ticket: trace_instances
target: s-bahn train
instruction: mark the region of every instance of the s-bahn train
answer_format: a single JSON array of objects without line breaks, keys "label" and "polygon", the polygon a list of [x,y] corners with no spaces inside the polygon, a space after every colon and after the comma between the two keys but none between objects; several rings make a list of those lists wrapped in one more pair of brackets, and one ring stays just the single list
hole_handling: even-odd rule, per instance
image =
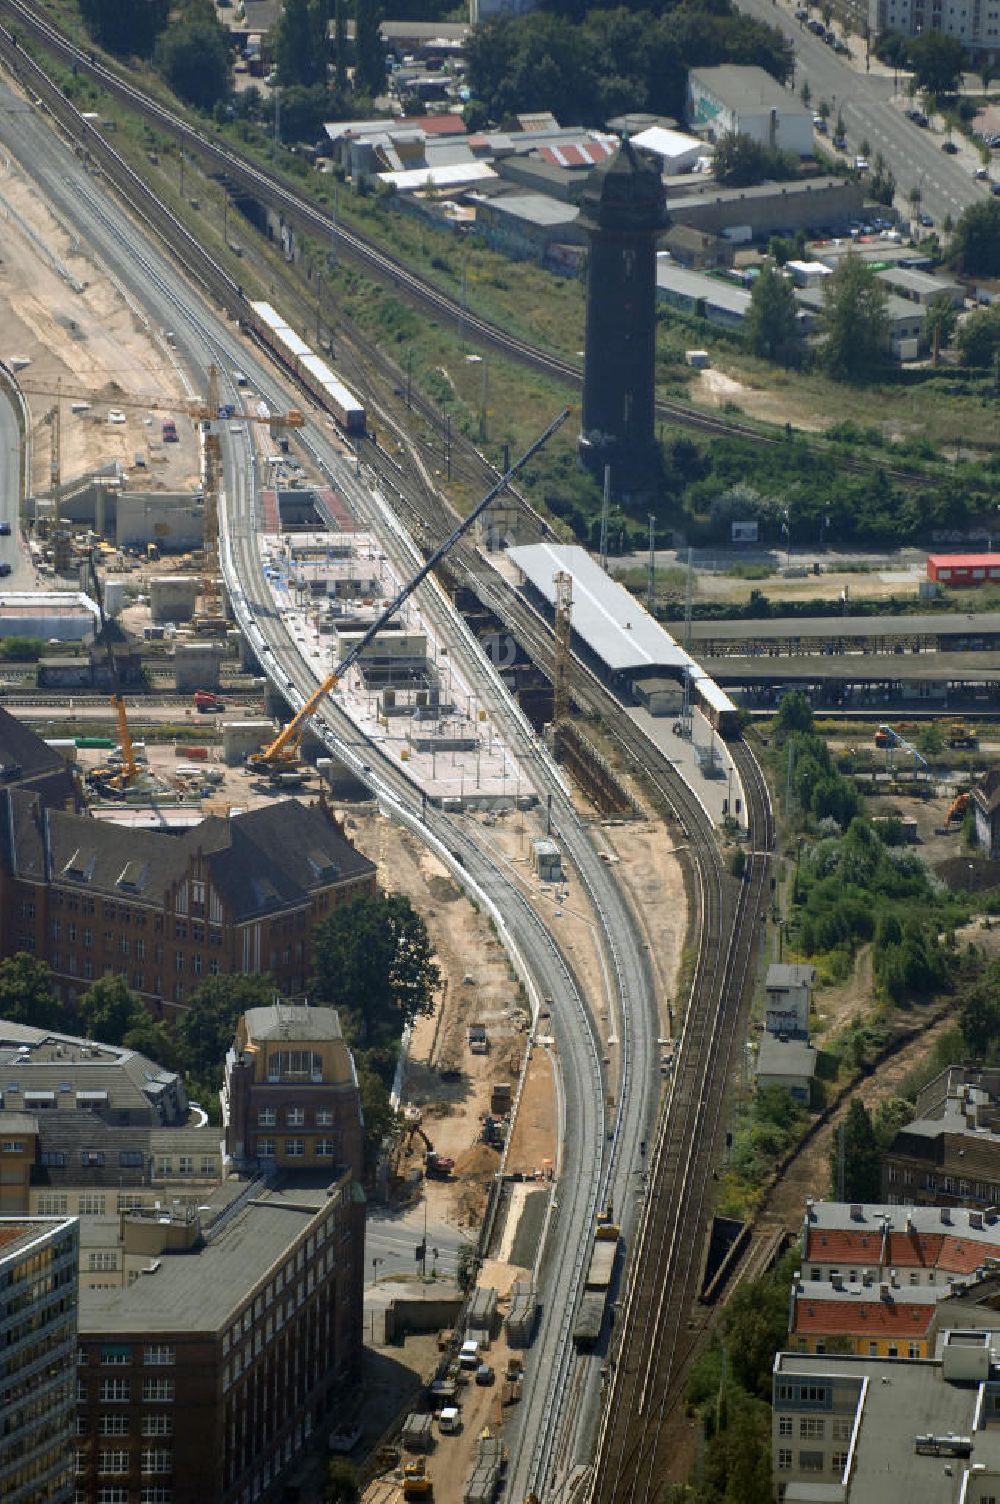
[{"label": "s-bahn train", "polygon": [[710,723],[723,739],[738,739],[742,733],[738,709],[716,682],[695,663],[690,672],[692,697]]},{"label": "s-bahn train", "polygon": [[355,435],[366,433],[366,414],[364,406],[321,357],[317,355],[268,302],[258,301],[247,304],[249,315],[244,321],[249,329],[275,354],[281,363],[306,389],[324,409],[330,413],[345,432]]}]

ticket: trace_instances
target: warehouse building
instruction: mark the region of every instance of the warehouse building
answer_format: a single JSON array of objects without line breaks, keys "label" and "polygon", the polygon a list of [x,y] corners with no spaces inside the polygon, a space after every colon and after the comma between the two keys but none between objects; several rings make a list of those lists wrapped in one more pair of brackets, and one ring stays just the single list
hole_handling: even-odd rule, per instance
[{"label": "warehouse building", "polygon": [[751,302],[751,294],[734,282],[730,282],[679,266],[661,254],[657,261],[656,284],[658,302],[723,328],[740,328],[748,315]]},{"label": "warehouse building", "polygon": [[930,554],[927,559],[927,578],[945,586],[965,588],[989,582],[1000,581],[1000,553]]},{"label": "warehouse building", "polygon": [[746,229],[745,240],[766,241],[774,234],[794,235],[798,230],[829,235],[848,234],[851,223],[861,219],[864,209],[864,189],[859,179],[816,179],[784,183],[765,183],[743,188],[724,189],[707,184],[699,191],[686,191],[680,196],[671,193],[668,197],[668,209],[671,221],[732,238],[735,230]]},{"label": "warehouse building", "polygon": [[724,64],[720,66],[691,68],[688,75],[687,118],[692,128],[716,141],[723,135],[734,132],[747,135],[760,146],[792,152],[804,158],[813,154],[813,126],[811,113],[802,106],[797,94],[784,88],[761,67]]}]

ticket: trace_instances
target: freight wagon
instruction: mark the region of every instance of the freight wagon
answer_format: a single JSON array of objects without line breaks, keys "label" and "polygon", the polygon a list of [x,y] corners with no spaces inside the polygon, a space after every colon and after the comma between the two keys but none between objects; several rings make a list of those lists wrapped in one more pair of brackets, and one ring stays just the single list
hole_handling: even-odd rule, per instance
[{"label": "freight wagon", "polygon": [[265,345],[325,410],[329,412],[347,433],[364,434],[366,427],[366,414],[364,406],[351,390],[341,381],[326,362],[288,325],[269,302],[259,301],[249,303],[249,316],[245,321],[249,330]]}]

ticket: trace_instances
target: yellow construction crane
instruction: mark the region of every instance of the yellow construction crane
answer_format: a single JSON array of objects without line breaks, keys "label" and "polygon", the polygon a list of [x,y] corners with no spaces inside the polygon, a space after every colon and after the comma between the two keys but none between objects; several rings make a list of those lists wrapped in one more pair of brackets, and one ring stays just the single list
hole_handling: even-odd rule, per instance
[{"label": "yellow construction crane", "polygon": [[140,771],[128,725],[125,703],[120,686],[117,662],[109,636],[102,591],[97,574],[93,551],[88,554],[89,568],[101,624],[100,639],[107,655],[113,690],[112,702],[115,712],[122,761],[120,768],[107,767],[95,769],[90,776],[92,782],[104,792],[123,793],[134,782]]},{"label": "yellow construction crane", "polygon": [[570,408],[565,408],[463,520],[410,578],[338,665],[307,698],[299,710],[273,741],[247,758],[247,768],[274,779],[299,768],[301,743],[308,723],[319,705],[367,649],[376,636],[452,547],[475,523],[496,497],[569,416]]},{"label": "yellow construction crane", "polygon": [[284,413],[264,415],[230,404],[219,404],[219,368],[213,363],[209,368],[208,390],[204,399],[186,399],[160,394],[139,394],[130,396],[116,387],[111,396],[72,388],[61,382],[50,384],[32,379],[19,379],[18,385],[26,395],[37,395],[106,404],[112,408],[146,409],[153,411],[175,411],[202,421],[228,419],[268,424],[275,428],[302,427],[306,419],[299,409],[290,409]]}]

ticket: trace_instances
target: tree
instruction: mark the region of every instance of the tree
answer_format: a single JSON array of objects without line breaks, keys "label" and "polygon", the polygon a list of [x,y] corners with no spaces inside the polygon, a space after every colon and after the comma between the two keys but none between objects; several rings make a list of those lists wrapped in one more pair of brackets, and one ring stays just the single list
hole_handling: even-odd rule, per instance
[{"label": "tree", "polygon": [[222,975],[206,978],[190,995],[188,1006],[181,1018],[178,1029],[181,1058],[187,1071],[209,1087],[221,1085],[226,1051],[230,1048],[239,1016],[249,1008],[272,1005],[276,995],[273,983],[269,978],[256,975]]},{"label": "tree", "polygon": [[765,177],[783,179],[794,176],[799,166],[787,153],[762,146],[745,133],[725,132],[719,138],[714,147],[713,170],[717,181],[728,186],[746,186],[761,182]]},{"label": "tree", "polygon": [[1000,354],[1000,308],[991,308],[970,313],[957,328],[956,342],[962,364],[973,368],[986,369],[994,367]]},{"label": "tree", "polygon": [[328,1462],[326,1488],[324,1498],[326,1504],[356,1504],[361,1495],[357,1469],[347,1458],[334,1457]]},{"label": "tree", "polygon": [[166,25],[170,9],[170,0],[130,0],[127,4],[120,0],[80,0],[80,14],[92,38],[107,49],[119,55],[151,56],[158,37]]},{"label": "tree", "polygon": [[143,1016],[125,1033],[121,1042],[124,1047],[140,1053],[169,1070],[180,1070],[181,1064],[177,1038],[162,1021],[155,1020],[143,1009]]},{"label": "tree", "polygon": [[805,695],[799,689],[784,694],[781,699],[775,721],[775,730],[780,738],[794,732],[812,734],[814,721],[812,709]]},{"label": "tree", "polygon": [[833,380],[859,383],[872,379],[879,374],[886,361],[890,344],[885,287],[857,253],[851,249],[824,283],[820,328],[824,338],[819,358]]},{"label": "tree", "polygon": [[992,196],[988,199],[968,206],[960,215],[956,224],[951,249],[963,272],[974,275],[995,276],[1000,275],[1000,198]]},{"label": "tree", "polygon": [[70,1022],[56,996],[52,983],[52,974],[48,965],[25,952],[19,952],[0,963],[0,1017],[8,1021],[45,1029],[67,1030]]},{"label": "tree", "polygon": [[334,0],[334,85],[338,94],[344,94],[347,84],[347,41],[345,7],[345,0]]},{"label": "tree", "polygon": [[129,1031],[138,1027],[147,1014],[138,995],[129,989],[121,976],[104,976],[93,982],[80,1000],[80,1012],[88,1037],[112,1045],[121,1045]]},{"label": "tree", "polygon": [[308,88],[325,83],[325,50],[316,46],[317,15],[314,0],[285,0],[275,38],[274,57],[280,84],[283,88],[298,86]]},{"label": "tree", "polygon": [[908,58],[918,88],[936,96],[953,93],[958,89],[965,60],[965,54],[961,44],[957,39],[935,29],[928,29],[909,43]]},{"label": "tree", "polygon": [[441,976],[431,957],[431,947],[425,924],[405,895],[358,896],[338,909],[316,927],[314,934],[315,977],[312,989],[323,1002],[339,1009],[355,1023],[358,1040],[373,1045],[399,1038],[404,1026],[419,1015],[431,1012]]},{"label": "tree", "polygon": [[374,99],[384,92],[386,71],[385,50],[380,31],[383,12],[378,0],[355,0],[355,90],[364,93]]},{"label": "tree", "polygon": [[868,180],[868,192],[875,202],[888,206],[892,205],[897,188],[896,178],[889,168],[884,156],[881,152],[876,154]]},{"label": "tree", "polygon": [[[854,1096],[843,1123],[834,1135],[830,1153],[831,1196],[851,1202],[868,1203],[879,1202],[881,1193],[880,1157],[871,1116],[860,1097]],[[843,1135],[843,1196],[840,1191],[841,1135]]]},{"label": "tree", "polygon": [[804,109],[809,110],[812,98],[812,92],[808,80],[804,81],[800,90],[800,98]]},{"label": "tree", "polygon": [[230,53],[225,34],[213,15],[185,23],[177,22],[164,32],[156,44],[154,59],[157,67],[180,97],[196,107],[208,111],[227,93],[230,85]]},{"label": "tree", "polygon": [[797,320],[797,307],[791,282],[771,261],[764,261],[753,284],[746,328],[748,345],[755,355],[788,366],[798,366],[802,356],[802,340]]},{"label": "tree", "polygon": [[934,294],[926,308],[922,332],[924,341],[931,350],[936,364],[938,350],[949,344],[955,332],[957,321],[957,313],[949,295],[945,293]]}]

